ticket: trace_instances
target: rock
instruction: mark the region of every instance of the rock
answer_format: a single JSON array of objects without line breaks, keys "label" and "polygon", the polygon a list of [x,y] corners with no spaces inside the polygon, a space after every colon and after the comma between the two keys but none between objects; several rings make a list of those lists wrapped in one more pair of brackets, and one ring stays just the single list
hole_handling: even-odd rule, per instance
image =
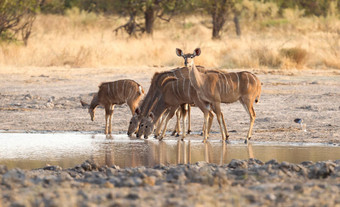
[{"label": "rock", "polygon": [[143,180],[143,184],[145,185],[154,186],[156,182],[156,178],[153,176],[149,176],[151,177],[145,177]]},{"label": "rock", "polygon": [[134,193],[131,193],[127,195],[126,198],[126,199],[135,200],[139,199],[140,198],[138,194]]},{"label": "rock", "polygon": [[244,168],[242,169],[248,168],[248,166],[247,162],[246,162],[242,160],[240,160],[232,159],[230,163],[228,165],[229,168],[234,168],[232,169],[239,168]]},{"label": "rock", "polygon": [[8,187],[17,186],[23,186],[27,185],[26,176],[24,171],[20,169],[14,169],[7,171],[2,177],[2,184],[8,186]]},{"label": "rock", "polygon": [[277,200],[276,199],[276,196],[274,194],[270,193],[271,194],[267,194],[265,198],[268,200],[273,201]]},{"label": "rock", "polygon": [[47,166],[42,169],[44,170],[56,171],[60,171],[63,169],[59,166]]},{"label": "rock", "polygon": [[24,99],[29,100],[33,98],[31,94],[26,94],[24,97]]},{"label": "rock", "polygon": [[8,170],[7,166],[3,165],[0,165],[0,174],[5,174]]},{"label": "rock", "polygon": [[92,169],[92,165],[90,163],[86,162],[85,162],[81,164],[81,167],[86,171],[91,171]]},{"label": "rock", "polygon": [[268,161],[264,164],[266,165],[270,164],[271,165],[279,165],[278,161],[274,159]]},{"label": "rock", "polygon": [[334,171],[335,165],[335,163],[329,162],[317,162],[317,163],[313,165],[308,167],[309,168],[309,172],[308,177],[312,179],[315,179],[326,178],[331,175]]}]

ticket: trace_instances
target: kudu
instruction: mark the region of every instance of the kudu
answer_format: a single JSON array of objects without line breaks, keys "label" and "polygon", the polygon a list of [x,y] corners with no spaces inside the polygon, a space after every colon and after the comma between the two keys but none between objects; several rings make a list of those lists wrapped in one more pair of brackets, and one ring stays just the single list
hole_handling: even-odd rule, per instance
[{"label": "kudu", "polygon": [[[222,135],[222,141],[226,136],[228,140],[227,130],[221,110],[220,103],[232,103],[238,101],[243,105],[250,117],[250,126],[245,142],[247,144],[251,136],[252,130],[256,115],[253,106],[254,102],[258,103],[261,92],[261,82],[254,74],[245,71],[241,72],[226,73],[222,71],[218,73],[203,73],[198,70],[194,63],[194,58],[200,55],[201,51],[200,48],[196,48],[192,54],[184,54],[181,49],[176,48],[176,52],[178,56],[183,57],[186,62],[188,62],[189,78],[192,85],[196,90],[198,95],[201,100],[209,104],[207,107],[211,106],[212,109],[216,114]],[[207,136],[207,128],[205,127],[204,136],[204,142],[206,142]],[[208,122],[208,117],[205,113],[204,122],[206,127]]]},{"label": "kudu", "polygon": [[[162,115],[165,110],[169,109],[169,113],[166,119],[165,125],[159,140],[163,139],[166,131],[166,127],[169,120],[171,119],[179,105],[188,104],[194,104],[201,109],[204,114],[210,114],[209,119],[209,124],[208,129],[210,129],[213,117],[213,114],[205,107],[205,103],[200,100],[195,89],[192,87],[189,79],[178,79],[174,77],[166,77],[161,85],[162,92],[160,96],[156,97],[154,101],[148,116],[142,118],[140,125],[140,130],[137,134],[143,132],[145,137],[148,137],[153,131],[154,126]],[[185,117],[183,120],[183,126],[182,141],[185,137]]]},{"label": "kudu", "polygon": [[[161,85],[164,79],[168,77],[176,77],[180,79],[189,77],[189,72],[187,67],[183,67],[181,68],[177,68],[169,71],[161,72],[162,73],[157,72],[153,75],[149,89],[145,97],[141,102],[140,107],[136,108],[136,112],[131,119],[130,122],[128,130],[128,135],[130,135],[138,130],[139,132],[139,128],[140,122],[142,118],[147,116],[156,97],[160,96],[161,94]],[[143,134],[143,132],[140,132],[136,134],[138,136]],[[198,69],[203,71],[204,69],[200,67],[197,67]],[[183,119],[185,115],[186,114],[183,114]],[[189,121],[189,127],[190,125],[190,119]],[[157,136],[157,131],[156,134]]]},{"label": "kudu", "polygon": [[136,108],[144,94],[144,91],[141,85],[136,82],[132,80],[126,79],[119,80],[112,82],[108,82],[102,83],[99,87],[99,91],[93,97],[90,105],[85,102],[81,101],[82,107],[87,107],[91,117],[91,120],[94,121],[95,117],[95,110],[98,105],[104,106],[105,110],[105,134],[111,134],[112,130],[112,124],[111,124],[114,107],[116,105],[121,105],[127,103],[131,111],[132,115],[135,113]]}]

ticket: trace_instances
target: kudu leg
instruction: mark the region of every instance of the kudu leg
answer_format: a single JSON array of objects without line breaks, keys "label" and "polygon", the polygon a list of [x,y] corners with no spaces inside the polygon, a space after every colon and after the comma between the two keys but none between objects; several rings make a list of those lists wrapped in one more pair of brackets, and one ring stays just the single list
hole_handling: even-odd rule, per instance
[{"label": "kudu leg", "polygon": [[191,129],[191,108],[190,104],[187,105],[188,107],[187,113],[188,117],[188,129],[187,134],[190,134],[192,132]]},{"label": "kudu leg", "polygon": [[185,113],[182,113],[182,118],[183,126],[182,139],[180,140],[184,141],[184,139],[186,136],[186,123],[187,115],[187,111],[181,111]]},{"label": "kudu leg", "polygon": [[167,127],[167,125],[169,121],[174,115],[177,108],[173,109],[171,109],[168,115],[167,115],[163,130],[161,135],[159,139],[161,141],[164,137]]},{"label": "kudu leg", "polygon": [[208,130],[209,126],[208,128],[209,116],[209,112],[205,112],[204,115],[204,121],[203,132],[204,140],[203,138],[203,143],[206,143],[208,136]]},{"label": "kudu leg", "polygon": [[111,134],[112,130],[112,118],[114,109],[114,105],[111,105],[107,108],[105,108],[106,118],[106,130],[105,128],[106,134]]},{"label": "kudu leg", "polygon": [[161,119],[157,121],[156,126],[157,126],[156,128],[154,137],[157,138],[160,134],[160,132],[162,128],[163,123],[167,116],[169,112],[169,110],[166,110],[161,117]]},{"label": "kudu leg", "polygon": [[108,126],[109,114],[107,113],[105,113],[105,134],[108,134]]},{"label": "kudu leg", "polygon": [[171,135],[172,136],[179,136],[180,130],[181,132],[180,125],[181,111],[179,107],[176,112],[176,124],[174,129]]},{"label": "kudu leg", "polygon": [[226,124],[225,119],[223,113],[221,113],[222,117],[223,125],[225,130],[226,142],[229,142],[229,135]]},{"label": "kudu leg", "polygon": [[210,132],[213,120],[214,114],[210,111],[209,110],[209,115],[208,130],[208,135]]},{"label": "kudu leg", "polygon": [[212,108],[213,108],[214,113],[215,112],[218,123],[219,124],[222,137],[222,141],[225,141],[225,130],[224,128],[222,119],[223,115],[220,114],[222,114],[220,106],[220,103],[215,103]]},{"label": "kudu leg", "polygon": [[253,102],[246,100],[248,101],[242,101],[242,103],[245,109],[249,115],[250,117],[250,124],[248,132],[247,137],[245,140],[245,143],[246,145],[251,138],[252,130],[255,120],[256,116],[256,114],[253,107]]}]

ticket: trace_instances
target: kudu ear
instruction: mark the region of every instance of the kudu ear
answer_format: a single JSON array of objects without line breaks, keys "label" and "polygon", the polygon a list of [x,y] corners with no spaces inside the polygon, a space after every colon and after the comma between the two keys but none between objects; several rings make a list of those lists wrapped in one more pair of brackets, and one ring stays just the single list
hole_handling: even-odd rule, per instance
[{"label": "kudu ear", "polygon": [[199,56],[201,53],[201,49],[200,48],[196,48],[194,51],[194,55],[197,56]]},{"label": "kudu ear", "polygon": [[150,111],[149,116],[152,120],[154,120],[154,116],[153,112],[151,112]]},{"label": "kudu ear", "polygon": [[80,101],[80,102],[83,108],[89,108],[89,104],[81,100]]},{"label": "kudu ear", "polygon": [[176,49],[176,54],[181,57],[183,56],[183,51],[181,49],[177,48]]},{"label": "kudu ear", "polygon": [[141,110],[138,106],[135,111],[135,114],[138,115],[141,113]]}]

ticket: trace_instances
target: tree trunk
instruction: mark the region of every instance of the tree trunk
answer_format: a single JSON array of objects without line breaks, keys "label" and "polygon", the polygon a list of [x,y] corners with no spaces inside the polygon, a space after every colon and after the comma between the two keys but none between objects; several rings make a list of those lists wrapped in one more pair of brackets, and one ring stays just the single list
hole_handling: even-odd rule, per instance
[{"label": "tree trunk", "polygon": [[226,4],[226,0],[224,0],[219,4],[216,0],[213,6],[212,15],[213,30],[212,37],[214,39],[220,39],[220,31],[221,31],[226,20],[226,11],[227,13]]},{"label": "tree trunk", "polygon": [[145,29],[146,33],[152,36],[153,32],[153,26],[155,19],[155,15],[154,8],[152,6],[148,6],[144,14],[145,18]]},{"label": "tree trunk", "polygon": [[233,21],[234,21],[235,27],[236,32],[237,36],[241,36],[241,30],[238,16],[235,14]]}]

